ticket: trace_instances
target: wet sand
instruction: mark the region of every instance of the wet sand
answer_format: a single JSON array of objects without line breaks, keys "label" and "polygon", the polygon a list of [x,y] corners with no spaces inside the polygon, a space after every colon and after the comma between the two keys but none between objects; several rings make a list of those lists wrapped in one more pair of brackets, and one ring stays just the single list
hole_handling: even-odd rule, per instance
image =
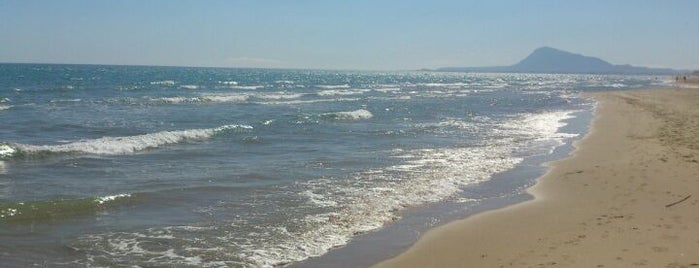
[{"label": "wet sand", "polygon": [[588,95],[600,101],[588,136],[574,144],[577,150],[568,158],[550,163],[551,168],[529,191],[536,199],[505,208],[483,213],[433,229],[422,235],[419,241],[408,250],[395,258],[379,263],[375,267],[659,267],[699,267],[699,89],[677,89],[643,90],[597,93]]}]

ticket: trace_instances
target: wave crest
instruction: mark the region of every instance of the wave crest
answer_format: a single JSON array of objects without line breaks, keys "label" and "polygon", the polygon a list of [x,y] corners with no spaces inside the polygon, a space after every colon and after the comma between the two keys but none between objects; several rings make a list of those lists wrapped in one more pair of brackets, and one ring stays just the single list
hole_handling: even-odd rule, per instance
[{"label": "wave crest", "polygon": [[373,115],[370,111],[363,109],[359,109],[359,110],[339,112],[325,113],[321,115],[322,117],[333,120],[341,120],[345,121],[360,120],[369,119],[373,117]]},{"label": "wave crest", "polygon": [[225,131],[238,129],[241,130],[249,130],[254,127],[246,125],[225,125],[217,128],[199,129],[194,129],[175,131],[164,131],[153,133],[133,136],[117,137],[105,137],[97,139],[85,140],[59,145],[48,145],[4,144],[0,145],[0,157],[7,158],[18,155],[42,153],[83,153],[105,155],[119,155],[128,154],[165,145],[178,143],[190,140],[203,140]]},{"label": "wave crest", "polygon": [[106,209],[111,206],[128,201],[133,196],[130,194],[118,194],[91,198],[67,199],[43,201],[0,203],[0,222],[7,222],[20,223],[56,219],[62,219],[94,213],[98,211]]}]

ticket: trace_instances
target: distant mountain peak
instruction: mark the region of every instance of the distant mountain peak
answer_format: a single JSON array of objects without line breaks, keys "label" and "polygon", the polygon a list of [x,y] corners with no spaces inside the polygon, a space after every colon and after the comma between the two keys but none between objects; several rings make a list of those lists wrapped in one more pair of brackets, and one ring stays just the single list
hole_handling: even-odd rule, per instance
[{"label": "distant mountain peak", "polygon": [[558,73],[576,73],[599,72],[609,72],[615,67],[611,64],[598,58],[585,56],[549,47],[542,47],[535,50],[528,56],[524,59],[511,67],[518,71],[531,72],[542,72],[547,73],[551,72]]},{"label": "distant mountain peak", "polygon": [[641,67],[637,67],[629,65],[614,65],[599,58],[587,56],[545,46],[536,49],[524,59],[514,65],[508,66],[480,67],[450,67],[437,69],[440,71],[482,72],[504,72],[527,73],[579,73],[598,74],[602,73],[617,74],[660,74],[664,75],[680,73],[681,71],[670,69],[662,69]]},{"label": "distant mountain peak", "polygon": [[[552,52],[565,52],[567,51],[565,51],[558,49],[546,46],[542,46],[534,50],[532,53]],[[568,53],[570,53],[570,52],[566,52]]]}]

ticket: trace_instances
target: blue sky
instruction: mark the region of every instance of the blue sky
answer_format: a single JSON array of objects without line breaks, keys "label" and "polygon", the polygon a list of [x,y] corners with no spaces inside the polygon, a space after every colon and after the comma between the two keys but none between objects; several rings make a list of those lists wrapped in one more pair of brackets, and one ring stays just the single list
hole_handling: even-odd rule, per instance
[{"label": "blue sky", "polygon": [[548,46],[601,58],[616,64],[629,64],[642,66],[699,69],[699,20],[696,16],[699,1],[514,1],[367,1],[363,0],[343,1],[193,1],[128,0],[112,1],[42,1],[24,0],[10,1],[0,0],[0,62],[78,63],[195,66],[395,70],[453,66],[485,66],[514,64],[538,47]]}]

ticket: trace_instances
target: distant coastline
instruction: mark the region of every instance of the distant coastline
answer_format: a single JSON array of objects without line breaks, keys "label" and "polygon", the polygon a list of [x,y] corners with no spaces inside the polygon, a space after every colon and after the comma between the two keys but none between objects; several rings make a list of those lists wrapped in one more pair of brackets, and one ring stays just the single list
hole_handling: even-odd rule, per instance
[{"label": "distant coastline", "polygon": [[688,70],[679,70],[668,68],[653,68],[628,65],[615,65],[598,58],[577,54],[549,47],[542,47],[535,50],[528,56],[516,64],[507,66],[473,67],[444,67],[431,70],[439,72],[481,72],[504,73],[543,73],[566,74],[615,74],[638,75],[675,75],[692,72]]}]

